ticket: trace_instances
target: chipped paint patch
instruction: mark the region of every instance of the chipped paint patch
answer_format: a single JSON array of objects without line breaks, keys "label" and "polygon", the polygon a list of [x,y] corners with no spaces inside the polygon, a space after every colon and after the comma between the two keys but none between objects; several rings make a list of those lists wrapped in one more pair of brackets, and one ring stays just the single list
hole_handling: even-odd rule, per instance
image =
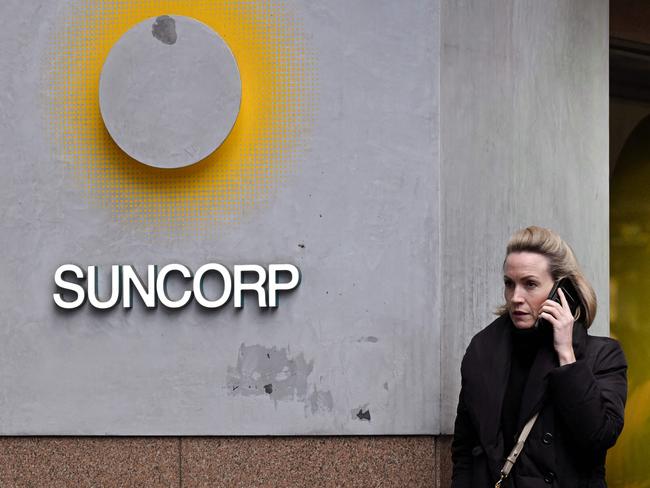
[{"label": "chipped paint patch", "polygon": [[176,25],[175,21],[172,17],[165,15],[156,18],[155,22],[152,26],[152,35],[158,40],[165,44],[170,45],[175,44],[177,40]]},{"label": "chipped paint patch", "polygon": [[302,353],[295,357],[290,357],[287,348],[269,348],[259,345],[246,346],[243,342],[240,347],[236,366],[228,367],[227,380],[230,395],[240,395],[244,396],[257,395],[267,395],[276,401],[281,400],[292,401],[290,400],[306,401],[308,385],[308,377],[313,370],[313,361],[307,362]]},{"label": "chipped paint patch", "polygon": [[368,406],[370,404],[365,404],[351,411],[352,417],[355,420],[367,421],[371,421],[371,417],[370,412]]},{"label": "chipped paint patch", "polygon": [[333,399],[332,395],[330,391],[318,391],[314,385],[314,391],[310,395],[307,403],[313,415],[319,412],[331,412],[333,409]]}]

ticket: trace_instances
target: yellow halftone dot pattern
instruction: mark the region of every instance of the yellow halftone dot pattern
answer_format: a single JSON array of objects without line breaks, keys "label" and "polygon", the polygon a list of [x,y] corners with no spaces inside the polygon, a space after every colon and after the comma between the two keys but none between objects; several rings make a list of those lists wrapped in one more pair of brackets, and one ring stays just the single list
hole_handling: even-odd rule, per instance
[{"label": "yellow halftone dot pattern", "polygon": [[[305,151],[305,137],[311,126],[315,84],[314,61],[297,21],[282,0],[74,0],[61,10],[56,32],[52,32],[45,79],[47,115],[53,143],[60,159],[70,164],[79,180],[101,204],[109,207],[117,219],[175,231],[188,226],[194,229],[216,229],[215,224],[236,222],[251,209],[267,201]],[[158,169],[141,164],[128,156],[114,143],[104,126],[99,107],[98,93],[101,70],[109,51],[122,35],[140,21],[162,15],[182,15],[195,18],[213,28],[231,48],[238,65],[242,81],[241,109],[231,134],[213,154],[199,163],[181,169]]]}]

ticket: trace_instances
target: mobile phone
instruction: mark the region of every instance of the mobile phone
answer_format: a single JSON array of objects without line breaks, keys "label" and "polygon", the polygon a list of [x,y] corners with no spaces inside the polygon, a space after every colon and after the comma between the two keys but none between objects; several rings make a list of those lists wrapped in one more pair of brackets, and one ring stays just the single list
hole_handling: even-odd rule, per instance
[{"label": "mobile phone", "polygon": [[[571,314],[575,316],[575,313],[580,304],[579,296],[572,282],[569,278],[563,278],[555,283],[548,297],[548,299],[552,300],[560,304],[562,303],[559,294],[558,289],[561,288],[571,311]],[[551,325],[545,320],[539,317],[535,323],[534,327],[546,326],[550,327]]]}]

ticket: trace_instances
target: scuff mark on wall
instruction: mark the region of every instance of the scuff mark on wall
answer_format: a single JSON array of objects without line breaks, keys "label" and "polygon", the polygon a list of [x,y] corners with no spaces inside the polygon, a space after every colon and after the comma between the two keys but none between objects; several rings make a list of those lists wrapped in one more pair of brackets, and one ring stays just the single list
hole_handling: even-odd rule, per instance
[{"label": "scuff mark on wall", "polygon": [[243,342],[240,347],[236,367],[229,366],[227,374],[227,384],[229,388],[229,394],[246,396],[255,395],[268,395],[274,400],[291,400],[306,401],[308,385],[308,377],[313,370],[313,361],[306,362],[303,353],[291,358],[287,348],[270,348],[260,345],[246,346]]},{"label": "scuff mark on wall", "polygon": [[366,337],[362,337],[357,341],[360,342],[367,342],[374,343],[378,342],[378,338],[374,336],[368,336]]}]

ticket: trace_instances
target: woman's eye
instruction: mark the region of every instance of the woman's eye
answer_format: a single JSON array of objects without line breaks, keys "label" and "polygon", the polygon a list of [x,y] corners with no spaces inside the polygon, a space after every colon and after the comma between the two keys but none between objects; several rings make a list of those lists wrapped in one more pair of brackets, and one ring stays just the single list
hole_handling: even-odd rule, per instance
[{"label": "woman's eye", "polygon": [[504,286],[508,288],[511,287],[512,287],[513,283],[512,281],[504,281]]},{"label": "woman's eye", "polygon": [[527,286],[531,288],[536,287],[537,285],[537,283],[532,281],[528,281],[530,282],[527,282]]}]

